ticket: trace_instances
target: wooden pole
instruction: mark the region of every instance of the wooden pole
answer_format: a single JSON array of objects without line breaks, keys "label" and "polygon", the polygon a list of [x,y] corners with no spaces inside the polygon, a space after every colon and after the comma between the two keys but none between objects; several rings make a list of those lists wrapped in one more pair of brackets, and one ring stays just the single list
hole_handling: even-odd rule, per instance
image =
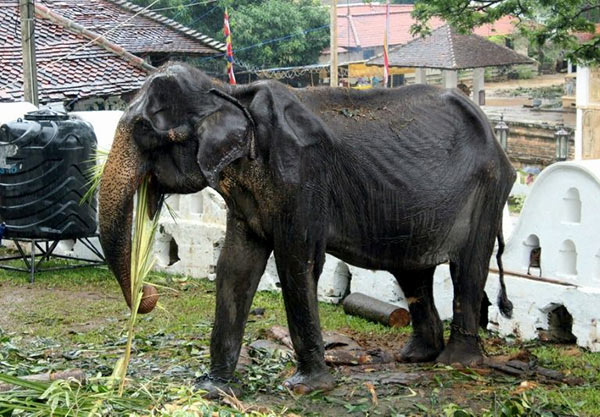
[{"label": "wooden pole", "polygon": [[330,15],[330,55],[331,59],[330,66],[330,86],[334,87],[338,87],[338,56],[337,49],[338,51],[337,32],[337,0],[331,0]]},{"label": "wooden pole", "polygon": [[35,34],[34,0],[19,0],[21,24],[22,53],[23,57],[24,96],[24,100],[38,106],[39,103],[37,80],[36,58],[35,47]]}]

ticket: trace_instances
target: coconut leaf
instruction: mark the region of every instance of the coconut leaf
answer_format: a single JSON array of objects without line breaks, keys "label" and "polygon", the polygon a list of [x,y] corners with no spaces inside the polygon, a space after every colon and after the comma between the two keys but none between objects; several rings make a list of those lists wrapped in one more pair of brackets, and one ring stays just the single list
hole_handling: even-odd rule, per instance
[{"label": "coconut leaf", "polygon": [[80,204],[89,203],[92,201],[99,187],[101,179],[103,174],[105,163],[109,153],[108,151],[101,149],[96,149],[96,155],[89,160],[90,166],[88,170],[85,174],[89,179],[87,183],[88,189],[80,201]]},{"label": "coconut leaf", "polygon": [[145,177],[138,189],[135,212],[135,226],[132,239],[131,264],[131,276],[130,280],[132,305],[128,327],[128,338],[124,355],[121,361],[117,363],[114,374],[120,382],[119,387],[119,396],[123,394],[127,370],[131,355],[131,349],[135,332],[135,323],[137,318],[137,314],[143,295],[142,291],[144,282],[154,263],[154,258],[152,252],[154,238],[160,215],[160,208],[152,220],[147,216],[148,210],[148,184],[149,178]]}]

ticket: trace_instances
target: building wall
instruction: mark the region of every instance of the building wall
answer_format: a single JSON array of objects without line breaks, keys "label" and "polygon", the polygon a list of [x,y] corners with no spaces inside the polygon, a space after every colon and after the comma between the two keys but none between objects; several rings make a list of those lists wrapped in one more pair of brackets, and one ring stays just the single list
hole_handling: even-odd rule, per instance
[{"label": "building wall", "polygon": [[[511,122],[507,122],[510,130],[508,141],[508,146],[507,153],[511,161],[516,168],[521,168],[525,166],[536,166],[543,168],[550,165],[556,161],[556,147],[554,134],[557,127],[548,125],[529,123]],[[575,150],[573,138],[571,139],[569,149],[569,159],[573,159]]]}]

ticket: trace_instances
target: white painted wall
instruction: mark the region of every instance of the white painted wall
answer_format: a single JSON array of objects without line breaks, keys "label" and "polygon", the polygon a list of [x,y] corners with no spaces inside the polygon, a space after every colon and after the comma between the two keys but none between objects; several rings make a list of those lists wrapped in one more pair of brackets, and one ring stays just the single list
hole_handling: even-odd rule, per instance
[{"label": "white painted wall", "polygon": [[71,112],[69,114],[80,118],[90,123],[93,127],[98,143],[98,149],[104,151],[109,151],[111,147],[117,125],[120,118],[123,112],[121,111],[80,111],[78,112]]},{"label": "white painted wall", "polygon": [[600,289],[600,218],[600,160],[556,163],[545,169],[535,181],[521,213],[520,221],[507,244],[504,256],[505,268],[525,274],[529,263],[529,252],[531,248],[531,242],[537,239],[542,249],[541,268],[544,276],[579,285]]},{"label": "white painted wall", "polygon": [[583,114],[584,108],[590,104],[590,68],[583,66],[577,66],[576,93],[576,104],[577,108],[576,113],[576,126],[574,139],[575,145],[575,160],[581,160],[583,156]]},{"label": "white painted wall", "polygon": [[0,125],[13,121],[19,118],[23,118],[26,113],[37,110],[37,107],[31,103],[27,102],[15,102],[13,103],[0,103]]}]

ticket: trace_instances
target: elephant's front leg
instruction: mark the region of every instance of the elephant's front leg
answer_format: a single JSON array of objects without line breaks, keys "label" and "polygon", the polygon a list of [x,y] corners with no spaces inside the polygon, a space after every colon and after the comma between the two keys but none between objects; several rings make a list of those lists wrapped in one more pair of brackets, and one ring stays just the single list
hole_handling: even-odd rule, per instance
[{"label": "elephant's front leg", "polygon": [[230,214],[227,224],[226,239],[217,264],[216,291],[216,303],[215,320],[211,337],[210,351],[211,359],[210,374],[201,378],[196,388],[207,391],[207,397],[216,397],[223,391],[229,393],[239,394],[239,389],[233,381],[233,375],[239,357],[245,326],[253,298],[271,252],[271,247],[258,239],[249,231],[246,224],[242,221],[235,219]]},{"label": "elephant's front leg", "polygon": [[[324,348],[319,319],[317,295],[317,281],[323,267],[325,252],[316,248],[325,248],[320,242],[310,242],[311,238],[307,237],[308,241],[296,242],[289,239],[283,239],[275,244],[275,257],[283,295],[291,338],[296,353],[297,363],[297,369],[294,375],[285,381],[284,385],[297,393],[304,394],[316,390],[329,390],[335,386],[335,380],[330,374],[324,360]],[[306,234],[291,232],[288,237],[297,238]]]}]

